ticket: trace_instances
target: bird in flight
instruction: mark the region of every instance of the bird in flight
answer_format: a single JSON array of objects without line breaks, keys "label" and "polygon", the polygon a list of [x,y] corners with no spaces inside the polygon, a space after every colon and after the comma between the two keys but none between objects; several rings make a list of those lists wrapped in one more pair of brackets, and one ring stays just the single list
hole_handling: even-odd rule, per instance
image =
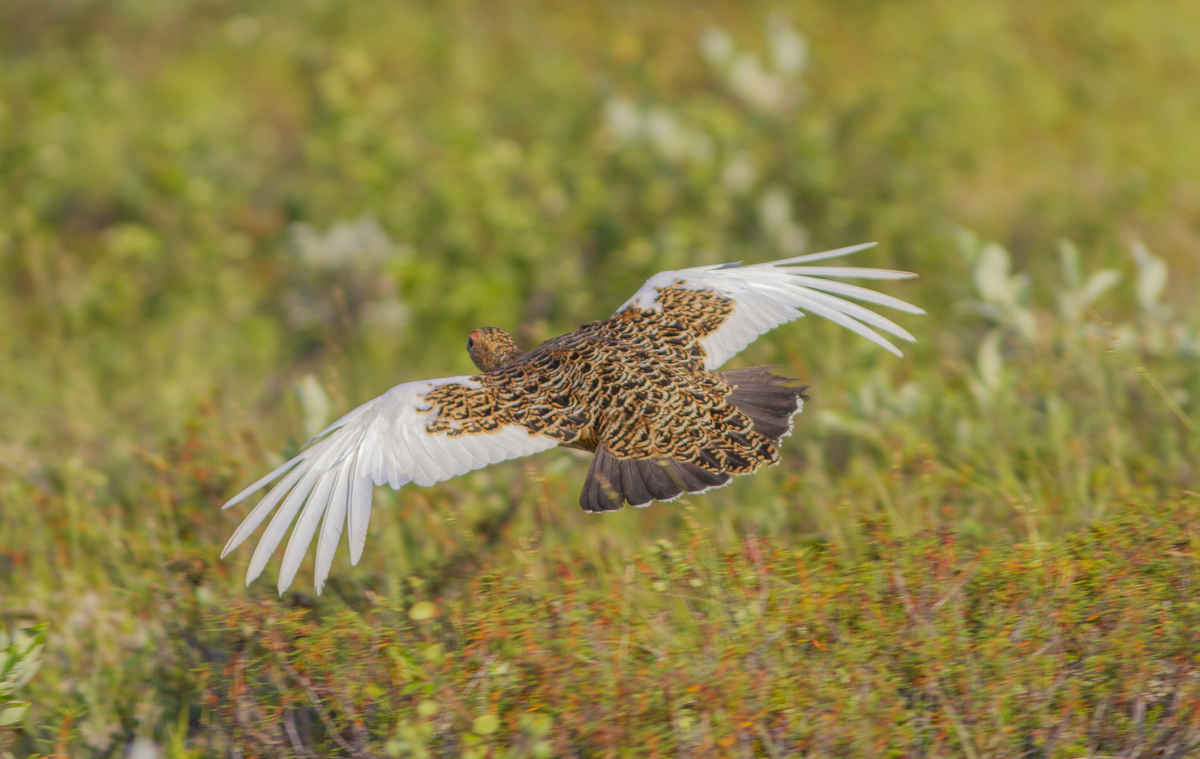
[{"label": "bird in flight", "polygon": [[247,585],[259,575],[293,522],[277,583],[280,594],[289,587],[313,539],[317,537],[314,585],[320,594],[344,529],[348,530],[351,564],[359,562],[365,542],[374,486],[387,483],[396,490],[412,481],[424,487],[490,464],[564,446],[594,453],[579,503],[588,512],[615,511],[627,503],[639,507],[713,489],[779,460],[779,450],[804,402],[804,388],[764,367],[718,371],[720,366],[763,333],[810,312],[841,325],[899,356],[901,352],[874,329],[911,342],[912,335],[894,322],[844,298],[918,314],[923,310],[888,295],[826,278],[901,279],[915,274],[888,270],[806,264],[852,253],[874,245],[870,243],[756,265],[725,264],[662,272],[653,276],[613,315],[522,353],[509,333],[491,326],[475,330],[467,340],[468,353],[481,374],[403,383],[336,420],[301,453],[237,494],[222,507],[227,509],[282,476],[231,536],[221,556],[225,557],[276,510],[248,564]]}]

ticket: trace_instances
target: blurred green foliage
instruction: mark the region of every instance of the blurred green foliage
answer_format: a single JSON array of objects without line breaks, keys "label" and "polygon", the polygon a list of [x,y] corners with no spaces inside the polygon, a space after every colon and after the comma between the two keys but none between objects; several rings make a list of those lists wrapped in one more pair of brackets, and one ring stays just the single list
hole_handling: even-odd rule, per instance
[{"label": "blurred green foliage", "polygon": [[[972,549],[1013,544],[1034,553],[1137,502],[1148,512],[1199,488],[1200,311],[1194,297],[1200,274],[1200,98],[1200,5],[1186,1],[1026,4],[1005,0],[870,3],[600,4],[450,2],[18,0],[0,5],[0,570],[0,613],[49,622],[43,673],[28,685],[34,724],[17,745],[108,756],[145,745],[191,757],[223,719],[203,697],[228,686],[229,638],[203,643],[218,619],[310,607],[311,624],[377,626],[374,608],[401,609],[415,602],[482,603],[484,572],[529,574],[557,551],[588,568],[583,584],[601,596],[645,546],[703,529],[713,554],[743,546],[749,529],[775,536],[774,550],[834,551],[849,568],[878,549],[862,525],[882,518],[895,538],[950,527]],[[339,556],[325,597],[296,594],[266,607],[270,581],[242,588],[245,553],[215,561],[240,515],[217,510],[230,494],[341,412],[401,381],[471,372],[464,337],[485,323],[511,329],[526,346],[612,312],[651,274],[664,268],[735,260],[758,261],[871,239],[882,244],[856,261],[920,273],[889,291],[930,311],[904,322],[920,341],[901,362],[837,327],[808,318],[764,337],[734,361],[742,365],[773,363],[814,387],[781,466],[679,506],[586,517],[575,505],[585,462],[559,451],[474,473],[429,489],[379,490],[365,561],[354,569]],[[522,752],[559,740],[562,725],[474,708],[451,719],[404,700],[404,731],[371,733],[376,749],[432,745],[434,732],[474,730],[482,746]],[[885,665],[862,651],[835,666],[852,680]],[[1131,692],[1104,703],[1149,711],[1150,696]],[[467,704],[469,683],[453,674],[437,682]],[[1130,661],[1156,673],[1159,659],[1139,649]],[[681,652],[704,634],[681,626]],[[981,649],[950,647],[945,656],[969,659]],[[284,650],[307,633],[288,628]]]},{"label": "blurred green foliage", "polygon": [[0,750],[6,749],[11,740],[11,733],[28,715],[31,703],[19,698],[22,689],[36,674],[41,665],[40,655],[44,644],[45,630],[43,625],[28,629],[16,629],[12,633],[0,626]]}]

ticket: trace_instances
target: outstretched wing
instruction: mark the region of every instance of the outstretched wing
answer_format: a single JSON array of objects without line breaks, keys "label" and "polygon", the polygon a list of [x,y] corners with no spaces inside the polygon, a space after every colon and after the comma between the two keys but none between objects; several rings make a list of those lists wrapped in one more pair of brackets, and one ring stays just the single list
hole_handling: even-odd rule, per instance
[{"label": "outstretched wing", "polygon": [[285,551],[278,584],[280,594],[290,585],[319,526],[314,585],[320,594],[344,526],[348,526],[351,562],[357,564],[363,549],[371,507],[373,486],[387,483],[396,489],[412,481],[424,487],[486,465],[550,449],[560,441],[530,432],[520,425],[509,424],[473,434],[431,433],[427,428],[437,420],[438,406],[425,400],[434,388],[455,385],[474,391],[481,385],[466,376],[401,384],[344,416],[320,434],[308,448],[231,499],[223,508],[231,507],[280,476],[285,475],[239,526],[224,548],[222,558],[245,540],[282,500],[253,554],[247,573],[247,585],[261,573],[292,521],[297,521]]},{"label": "outstretched wing", "polygon": [[[908,341],[915,341],[912,335],[894,322],[844,298],[848,298],[922,315],[923,310],[896,298],[858,286],[824,279],[828,277],[871,279],[899,279],[917,276],[913,273],[867,268],[799,265],[846,255],[874,246],[875,242],[755,265],[728,264],[662,272],[651,277],[616,313],[632,308],[655,311],[689,325],[705,352],[705,368],[713,371],[763,333],[804,315],[805,311],[827,318],[869,339],[898,356],[901,352],[875,329]],[[689,298],[674,297],[685,290]]]}]

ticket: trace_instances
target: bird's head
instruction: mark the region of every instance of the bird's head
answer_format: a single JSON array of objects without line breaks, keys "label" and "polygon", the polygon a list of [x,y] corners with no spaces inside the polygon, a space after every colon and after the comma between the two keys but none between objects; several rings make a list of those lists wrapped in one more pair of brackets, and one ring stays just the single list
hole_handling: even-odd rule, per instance
[{"label": "bird's head", "polygon": [[468,353],[477,368],[486,373],[511,362],[521,355],[522,351],[517,346],[513,337],[505,330],[493,327],[482,327],[472,332],[468,338],[467,345]]}]

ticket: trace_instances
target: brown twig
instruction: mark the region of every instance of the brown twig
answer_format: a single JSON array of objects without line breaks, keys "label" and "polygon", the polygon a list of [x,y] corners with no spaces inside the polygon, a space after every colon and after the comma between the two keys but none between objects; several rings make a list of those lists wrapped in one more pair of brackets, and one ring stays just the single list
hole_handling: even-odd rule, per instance
[{"label": "brown twig", "polygon": [[[931,676],[929,680],[929,690],[934,697],[946,711],[956,732],[964,752],[969,759],[977,759],[978,756],[973,746],[970,735],[949,698],[944,691],[936,677]],[[909,617],[926,636],[932,636],[934,631],[931,623],[919,614],[908,593],[906,583],[900,568],[896,567],[893,571],[894,581],[902,602]]]},{"label": "brown twig", "polygon": [[[320,695],[311,681],[296,669],[287,659],[283,652],[283,643],[272,633],[266,633],[272,644],[271,648],[288,676],[297,682],[305,692],[317,713],[319,718],[325,726],[333,740],[353,757],[371,757],[375,756],[365,746],[355,747],[348,742],[337,729],[328,711],[324,706]],[[355,731],[357,738],[362,739],[361,728]],[[351,727],[357,727],[353,719],[351,719]]]}]

